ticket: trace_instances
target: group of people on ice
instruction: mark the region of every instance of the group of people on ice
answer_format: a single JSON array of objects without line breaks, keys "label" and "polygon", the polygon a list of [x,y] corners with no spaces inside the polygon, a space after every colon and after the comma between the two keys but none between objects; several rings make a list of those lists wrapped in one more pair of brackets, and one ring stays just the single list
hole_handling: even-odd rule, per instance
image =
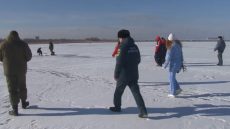
[{"label": "group of people on ice", "polygon": [[[54,46],[51,40],[49,43],[49,49],[52,56],[55,55],[54,48]],[[40,46],[37,50],[37,52],[39,56],[43,56],[43,53]]]},{"label": "group of people on ice", "polygon": [[[114,78],[116,81],[116,87],[113,101],[114,105],[108,109],[114,112],[121,112],[121,98],[124,91],[127,85],[129,87],[133,95],[139,110],[139,118],[147,118],[148,116],[147,110],[138,85],[139,73],[138,66],[141,61],[141,57],[139,49],[134,40],[130,35],[130,31],[123,29],[117,32],[118,42],[119,42],[116,47],[112,56],[116,57],[116,64],[114,74]],[[26,75],[27,69],[27,62],[31,60],[32,56],[32,53],[27,43],[21,40],[17,31],[11,31],[9,35],[0,45],[0,61],[3,62],[4,75],[6,76],[6,80],[8,88],[10,101],[12,109],[9,114],[14,116],[18,116],[18,105],[20,101],[23,109],[28,108],[29,104],[27,100]],[[166,41],[159,37],[156,38],[157,44],[155,55],[156,62],[164,69],[169,68],[169,79],[170,91],[168,97],[174,97],[179,94],[182,90],[179,84],[176,79],[176,74],[183,69],[183,58],[182,45],[181,41],[177,39],[175,35],[171,33]],[[220,37],[220,39],[217,44],[216,48],[214,50],[218,50],[218,55],[219,61],[218,65],[223,65],[222,54],[224,50],[225,46],[224,40]],[[164,48],[160,45],[165,45]]]}]

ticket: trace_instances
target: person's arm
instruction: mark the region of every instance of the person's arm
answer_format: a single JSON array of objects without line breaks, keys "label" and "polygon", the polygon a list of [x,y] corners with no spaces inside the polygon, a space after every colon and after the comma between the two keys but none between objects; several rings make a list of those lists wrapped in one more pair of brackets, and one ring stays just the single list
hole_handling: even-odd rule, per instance
[{"label": "person's arm", "polygon": [[125,46],[121,46],[119,50],[118,51],[117,59],[116,60],[116,64],[114,74],[115,81],[116,80],[118,79],[122,69],[124,65],[125,59],[125,55],[126,57],[125,52],[126,54],[126,50]]},{"label": "person's arm", "polygon": [[163,67],[164,69],[168,67],[169,63],[170,63],[171,55],[172,50],[167,50],[166,56],[165,59],[165,64],[164,62]]},{"label": "person's arm", "polygon": [[155,53],[158,53],[159,51],[159,49],[160,45],[158,41],[155,48]]},{"label": "person's arm", "polygon": [[32,54],[31,50],[28,45],[29,44],[25,43],[25,52],[26,60],[27,62],[31,60],[32,56]]},{"label": "person's arm", "polygon": [[113,52],[112,57],[115,57],[118,52],[119,47],[119,43],[118,42]]},{"label": "person's arm", "polygon": [[1,43],[0,48],[0,60],[2,63],[3,59],[3,53],[2,49],[3,45]]},{"label": "person's arm", "polygon": [[214,51],[218,50],[220,46],[220,41],[218,41],[214,49]]}]

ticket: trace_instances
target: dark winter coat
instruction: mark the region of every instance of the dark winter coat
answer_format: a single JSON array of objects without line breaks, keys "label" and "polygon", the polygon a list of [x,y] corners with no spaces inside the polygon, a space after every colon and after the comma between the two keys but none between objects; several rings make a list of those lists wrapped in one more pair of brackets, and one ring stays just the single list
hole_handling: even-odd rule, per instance
[{"label": "dark winter coat", "polygon": [[50,41],[49,46],[50,51],[53,51],[54,47],[53,43],[51,42]]},{"label": "dark winter coat", "polygon": [[114,74],[114,78],[120,81],[136,81],[139,79],[138,66],[141,60],[140,55],[140,54],[139,50],[137,46],[134,42],[134,41],[131,37],[126,39],[120,44],[119,48],[118,53],[116,60],[116,65]]},{"label": "dark winter coat", "polygon": [[215,52],[217,49],[218,53],[223,53],[225,49],[226,45],[224,40],[222,39],[218,40],[218,41],[215,48],[214,49]]},{"label": "dark winter coat", "polygon": [[23,42],[19,37],[15,37],[11,35],[9,35],[9,37],[4,41],[0,44],[0,61],[2,61],[3,62],[4,74],[9,76],[12,75],[19,75],[26,74],[27,68],[27,62],[32,59],[32,54],[30,49],[27,43]]}]

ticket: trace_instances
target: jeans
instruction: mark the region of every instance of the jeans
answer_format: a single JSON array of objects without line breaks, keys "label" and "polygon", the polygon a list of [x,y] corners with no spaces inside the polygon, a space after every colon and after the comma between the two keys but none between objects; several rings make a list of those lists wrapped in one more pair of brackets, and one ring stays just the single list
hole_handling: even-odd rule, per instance
[{"label": "jeans", "polygon": [[176,90],[180,89],[180,87],[176,79],[176,72],[172,71],[174,72],[169,72],[169,79],[170,85],[169,83],[170,94],[175,95],[176,95]]}]

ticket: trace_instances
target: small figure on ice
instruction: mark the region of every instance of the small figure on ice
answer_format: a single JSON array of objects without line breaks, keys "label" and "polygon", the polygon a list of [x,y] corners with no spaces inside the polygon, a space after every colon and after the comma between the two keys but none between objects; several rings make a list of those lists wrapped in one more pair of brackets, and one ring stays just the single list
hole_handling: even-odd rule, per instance
[{"label": "small figure on ice", "polygon": [[40,56],[44,55],[42,53],[41,47],[40,46],[37,50],[37,52],[39,55]]},{"label": "small figure on ice", "polygon": [[51,55],[55,55],[54,48],[54,46],[51,40],[49,44],[49,49],[51,53]]},{"label": "small figure on ice", "polygon": [[215,49],[214,47],[214,51],[218,50],[216,51],[218,51],[218,56],[217,54],[218,60],[218,64],[216,65],[221,66],[223,66],[223,60],[222,55],[224,51],[226,46],[225,41],[224,41],[222,36],[218,36],[219,41],[218,39]]},{"label": "small figure on ice", "polygon": [[157,64],[157,66],[162,66],[162,65],[165,61],[166,51],[167,51],[166,47],[165,43],[166,44],[165,40],[159,36],[157,36],[155,40],[156,42],[155,53],[154,57]]}]

